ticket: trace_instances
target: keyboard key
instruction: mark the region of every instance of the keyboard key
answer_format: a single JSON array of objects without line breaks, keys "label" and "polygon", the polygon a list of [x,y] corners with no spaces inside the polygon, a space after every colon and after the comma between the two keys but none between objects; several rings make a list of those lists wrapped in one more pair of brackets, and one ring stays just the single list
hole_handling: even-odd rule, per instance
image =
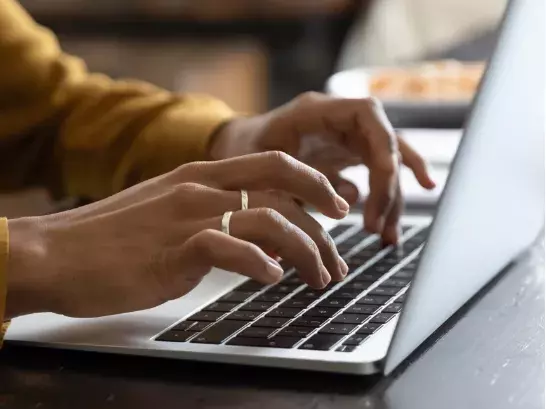
[{"label": "keyboard key", "polygon": [[210,322],[215,321],[219,318],[224,315],[224,312],[202,311],[201,311],[188,318],[188,320],[193,321],[208,321]]},{"label": "keyboard key", "polygon": [[323,317],[328,318],[336,314],[336,313],[340,310],[336,308],[322,307],[315,307],[304,313],[303,316],[308,317]]},{"label": "keyboard key", "polygon": [[372,295],[389,296],[393,296],[397,294],[400,290],[400,288],[388,287],[379,286],[373,290],[368,294]]},{"label": "keyboard key", "polygon": [[394,278],[401,279],[406,279],[410,280],[412,279],[414,275],[414,271],[407,270],[404,268],[403,268],[393,275]]},{"label": "keyboard key", "polygon": [[251,280],[248,281],[240,285],[237,289],[238,291],[242,291],[255,292],[260,290],[265,287],[265,285],[261,283]]},{"label": "keyboard key", "polygon": [[407,279],[391,278],[382,283],[381,285],[387,287],[391,287],[402,288],[409,284],[411,280]]},{"label": "keyboard key", "polygon": [[378,323],[372,323],[368,322],[361,327],[357,330],[357,334],[371,334],[378,330],[382,325]]},{"label": "keyboard key", "polygon": [[[195,321],[184,321],[179,323],[170,330],[180,331],[184,331],[188,330],[193,326],[197,324],[197,322]],[[207,324],[211,324],[209,323],[207,322]]]},{"label": "keyboard key", "polygon": [[219,301],[222,302],[234,302],[238,303],[246,301],[249,298],[255,294],[255,292],[249,291],[234,291],[222,297]]},{"label": "keyboard key", "polygon": [[387,313],[399,313],[402,309],[402,304],[400,303],[392,303],[383,309],[382,312]]},{"label": "keyboard key", "polygon": [[280,301],[285,298],[288,294],[271,293],[267,290],[266,292],[256,297],[253,301],[262,302],[269,302],[276,303]]},{"label": "keyboard key", "polygon": [[314,328],[308,327],[304,327],[288,326],[280,331],[278,335],[282,336],[286,336],[303,338],[305,337],[314,330]]},{"label": "keyboard key", "polygon": [[332,238],[334,238],[340,235],[352,227],[354,226],[350,224],[338,224],[330,230],[328,232]]},{"label": "keyboard key", "polygon": [[229,312],[239,305],[238,303],[226,302],[215,302],[211,304],[210,304],[202,310],[206,311]]},{"label": "keyboard key", "polygon": [[379,306],[377,305],[365,304],[354,304],[344,311],[345,313],[360,314],[364,314],[371,315],[375,313],[379,308]]},{"label": "keyboard key", "polygon": [[216,323],[211,327],[206,330],[191,341],[193,343],[219,344],[224,340],[247,324],[247,321],[240,321],[224,320]]},{"label": "keyboard key", "polygon": [[330,298],[341,299],[347,299],[351,300],[359,296],[362,291],[356,290],[347,290],[343,288],[340,288],[342,289],[336,291],[328,297]]},{"label": "keyboard key", "polygon": [[357,290],[361,292],[361,291],[365,290],[371,286],[374,282],[375,280],[373,281],[353,281],[349,282],[343,286],[343,289],[348,290]]},{"label": "keyboard key", "polygon": [[415,226],[416,225],[412,225],[408,224],[409,225],[402,225],[401,230],[402,228],[402,234],[404,234],[408,231],[414,228]]},{"label": "keyboard key", "polygon": [[252,327],[247,328],[240,333],[239,336],[245,337],[262,338],[267,338],[272,332],[276,330],[276,328],[258,327],[250,326]]},{"label": "keyboard key", "polygon": [[180,331],[184,331],[199,332],[209,325],[211,325],[211,322],[201,322],[189,321],[185,321],[176,325],[175,327],[171,328],[171,330]]},{"label": "keyboard key", "polygon": [[156,338],[157,341],[174,342],[184,342],[189,338],[195,334],[195,332],[185,331],[169,331],[165,333]]},{"label": "keyboard key", "polygon": [[234,312],[233,312],[224,319],[229,320],[236,320],[247,321],[251,321],[255,319],[261,314],[260,312],[248,311],[236,311]]},{"label": "keyboard key", "polygon": [[356,325],[346,324],[333,323],[329,323],[322,328],[320,329],[319,334],[327,333],[330,334],[337,334],[346,335],[352,332],[356,327]]},{"label": "keyboard key", "polygon": [[258,347],[285,348],[292,348],[301,338],[287,337],[281,337],[277,336],[271,339],[258,338],[244,337],[238,336],[228,341],[227,345],[251,346]]},{"label": "keyboard key", "polygon": [[318,334],[313,336],[308,340],[303,343],[303,344],[299,346],[299,349],[314,350],[328,350],[335,344],[341,340],[345,335],[329,334]]},{"label": "keyboard key", "polygon": [[239,310],[244,311],[249,311],[264,312],[270,309],[274,304],[275,303],[269,302],[252,301],[242,306],[241,306]]},{"label": "keyboard key", "polygon": [[278,284],[272,287],[269,291],[272,293],[287,294],[291,293],[301,285],[295,284],[285,284],[281,282],[281,283]]},{"label": "keyboard key", "polygon": [[407,292],[404,293],[400,295],[393,301],[398,302],[402,303],[405,302],[407,294]]},{"label": "keyboard key", "polygon": [[352,324],[360,324],[370,318],[370,316],[366,314],[348,314],[344,313],[334,318],[335,319],[331,322],[337,323]]},{"label": "keyboard key", "polygon": [[382,261],[381,262],[371,266],[368,271],[373,273],[374,272],[381,276],[385,274],[393,268],[397,263],[395,263],[392,265]]},{"label": "keyboard key", "polygon": [[372,323],[378,323],[383,324],[387,322],[397,314],[391,313],[380,313],[373,317],[372,318],[370,321]]},{"label": "keyboard key", "polygon": [[355,350],[357,346],[355,345],[340,345],[336,350],[336,352],[351,352]]},{"label": "keyboard key", "polygon": [[198,322],[193,326],[189,329],[189,330],[193,332],[200,332],[202,331],[212,323],[210,322]]},{"label": "keyboard key", "polygon": [[303,310],[296,308],[282,308],[278,307],[280,308],[276,308],[268,313],[266,317],[274,317],[293,318]]},{"label": "keyboard key", "polygon": [[294,274],[282,280],[282,283],[285,284],[290,284],[297,285],[299,286],[304,284],[304,283],[298,275]]},{"label": "keyboard key", "polygon": [[293,299],[305,299],[316,300],[323,296],[326,292],[323,290],[314,290],[310,289],[308,290],[304,290],[294,295]]},{"label": "keyboard key", "polygon": [[303,316],[298,318],[293,322],[292,321],[292,325],[297,326],[302,326],[316,328],[320,327],[327,319],[326,317],[314,317],[306,316],[308,317]]},{"label": "keyboard key", "polygon": [[417,268],[417,262],[415,259],[404,266],[404,269],[415,272]]},{"label": "keyboard key", "polygon": [[314,301],[313,300],[307,299],[294,299],[292,298],[287,300],[281,304],[281,307],[286,308],[297,308],[301,309],[305,308],[310,304]]},{"label": "keyboard key", "polygon": [[383,274],[382,274],[368,270],[364,270],[364,271],[355,276],[355,277],[351,282],[351,283],[356,282],[362,282],[360,281],[366,282],[370,282],[372,283],[376,281],[380,278],[381,278]]},{"label": "keyboard key", "polygon": [[265,317],[260,319],[255,323],[253,325],[254,327],[258,326],[260,327],[264,327],[279,328],[286,324],[289,320],[288,318],[270,317]]},{"label": "keyboard key", "polygon": [[331,299],[327,298],[327,299],[321,301],[316,305],[319,307],[324,307],[341,308],[351,301],[350,299]]},{"label": "keyboard key", "polygon": [[357,304],[366,304],[379,305],[383,305],[392,297],[384,296],[367,295],[357,300]]},{"label": "keyboard key", "polygon": [[350,337],[346,340],[344,342],[345,345],[352,345],[356,346],[359,345],[371,335],[372,334],[356,334]]}]

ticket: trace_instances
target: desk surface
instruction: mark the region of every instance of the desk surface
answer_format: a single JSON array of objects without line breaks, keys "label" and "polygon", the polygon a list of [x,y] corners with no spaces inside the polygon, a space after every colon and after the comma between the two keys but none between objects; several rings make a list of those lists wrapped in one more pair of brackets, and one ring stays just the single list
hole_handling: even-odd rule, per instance
[{"label": "desk surface", "polygon": [[337,376],[281,370],[274,370],[152,359],[45,350],[6,345],[0,356],[0,408],[132,408],[163,408],[265,409],[392,408],[396,409],[505,408],[544,408],[544,244],[542,240],[524,257],[488,287],[484,294],[473,301],[445,331],[418,351],[415,357],[391,378]]}]

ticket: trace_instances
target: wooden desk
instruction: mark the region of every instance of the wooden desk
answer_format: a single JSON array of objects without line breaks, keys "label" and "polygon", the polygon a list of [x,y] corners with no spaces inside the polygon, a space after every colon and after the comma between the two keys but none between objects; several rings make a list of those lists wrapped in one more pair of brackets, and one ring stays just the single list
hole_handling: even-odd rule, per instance
[{"label": "wooden desk", "polygon": [[355,409],[413,409],[520,408],[531,409],[544,407],[544,243],[541,242],[497,280],[464,311],[448,332],[445,328],[436,342],[429,341],[394,377],[353,377],[153,359],[34,349],[6,345],[0,356],[0,408],[53,408],[60,409],[139,408],[288,409]]}]

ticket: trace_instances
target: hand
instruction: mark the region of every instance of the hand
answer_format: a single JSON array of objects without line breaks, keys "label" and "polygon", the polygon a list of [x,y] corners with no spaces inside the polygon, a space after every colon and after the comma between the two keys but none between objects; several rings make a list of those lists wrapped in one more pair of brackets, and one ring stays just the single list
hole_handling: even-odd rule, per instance
[{"label": "hand", "polygon": [[[264,283],[273,283],[281,279],[282,269],[266,252],[273,252],[295,266],[304,281],[315,288],[323,288],[331,279],[340,280],[347,274],[347,265],[339,256],[331,238],[313,218],[307,214],[294,202],[293,197],[314,206],[327,216],[340,219],[348,213],[349,206],[335,191],[324,175],[283,153],[269,152],[222,161],[187,164],[169,173],[135,186],[109,198],[81,208],[48,216],[10,220],[10,257],[8,265],[8,317],[39,311],[50,311],[77,317],[98,316],[149,308],[184,295],[196,286],[212,267],[235,271]],[[235,211],[231,219],[229,236],[220,232],[222,215],[229,210]],[[241,211],[241,189],[248,189],[250,210]]]},{"label": "hand", "polygon": [[410,168],[423,188],[432,189],[435,185],[429,175],[425,162],[402,138],[397,137],[380,104],[376,99],[339,99],[316,93],[306,93],[283,106],[266,114],[253,117],[237,119],[229,123],[219,131],[211,143],[210,154],[213,159],[221,159],[270,150],[284,151],[319,170],[328,177],[338,192],[352,205],[358,198],[358,191],[354,185],[340,177],[339,172],[346,167],[364,163],[369,169],[370,193],[365,205],[364,213],[365,225],[368,231],[381,234],[384,241],[390,244],[396,243],[399,237],[398,224],[403,205],[399,181],[399,161]]}]

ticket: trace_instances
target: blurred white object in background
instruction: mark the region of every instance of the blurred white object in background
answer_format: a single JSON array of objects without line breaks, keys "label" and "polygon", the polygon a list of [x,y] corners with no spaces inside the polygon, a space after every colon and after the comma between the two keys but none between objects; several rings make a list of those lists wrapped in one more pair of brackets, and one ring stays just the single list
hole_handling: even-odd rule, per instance
[{"label": "blurred white object in background", "polygon": [[340,71],[363,66],[388,65],[420,59],[427,55],[439,52],[476,37],[495,28],[499,22],[508,0],[374,0],[367,14],[358,20],[350,33],[342,52],[338,67]]}]

